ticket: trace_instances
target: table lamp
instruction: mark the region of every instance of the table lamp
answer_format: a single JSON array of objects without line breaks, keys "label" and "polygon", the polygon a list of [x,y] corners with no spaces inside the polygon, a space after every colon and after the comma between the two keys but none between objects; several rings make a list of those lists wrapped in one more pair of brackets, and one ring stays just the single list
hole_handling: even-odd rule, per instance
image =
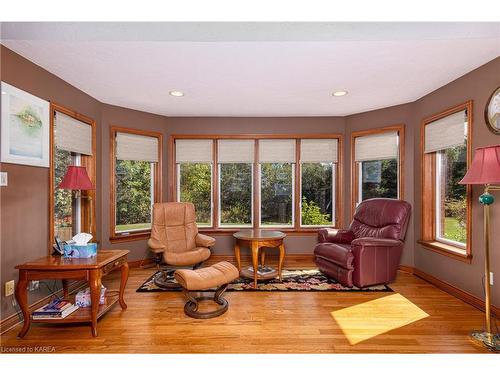
[{"label": "table lamp", "polygon": [[75,190],[75,198],[81,197],[89,200],[90,213],[89,226],[89,232],[92,232],[92,212],[93,214],[92,200],[91,196],[87,195],[81,195],[81,190],[94,190],[95,188],[90,179],[87,172],[85,167],[79,166],[69,166],[64,177],[61,182],[58,186],[59,189]]},{"label": "table lamp", "polygon": [[490,275],[489,253],[490,247],[490,205],[494,202],[494,198],[489,191],[500,191],[500,144],[493,146],[477,148],[471,165],[463,179],[462,179],[459,184],[478,185],[484,185],[484,192],[479,198],[479,203],[483,205],[484,215],[484,231],[485,251],[484,255],[485,263],[485,284],[484,282],[485,296],[486,331],[477,331],[471,333],[472,339],[483,344],[488,348],[496,351],[500,350],[500,338],[496,335],[492,333],[491,326]]}]

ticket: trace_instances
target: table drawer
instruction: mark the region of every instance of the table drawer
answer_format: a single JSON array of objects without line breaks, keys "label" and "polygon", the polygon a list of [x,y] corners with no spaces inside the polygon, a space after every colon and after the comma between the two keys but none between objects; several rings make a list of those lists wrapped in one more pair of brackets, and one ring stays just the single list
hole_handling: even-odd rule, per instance
[{"label": "table drawer", "polygon": [[106,264],[103,268],[102,273],[105,274],[106,274],[117,268],[121,267],[123,264],[127,262],[127,258],[128,257],[124,256],[110,263]]}]

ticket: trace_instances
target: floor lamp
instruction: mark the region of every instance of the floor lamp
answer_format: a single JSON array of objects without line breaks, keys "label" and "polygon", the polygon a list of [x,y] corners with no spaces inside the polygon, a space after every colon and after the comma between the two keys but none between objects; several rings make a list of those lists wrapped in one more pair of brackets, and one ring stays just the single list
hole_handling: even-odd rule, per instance
[{"label": "floor lamp", "polygon": [[490,191],[500,191],[500,145],[477,148],[471,165],[463,179],[462,179],[459,184],[478,185],[484,185],[484,192],[479,198],[479,202],[483,205],[484,215],[484,235],[485,251],[484,255],[485,261],[485,284],[484,282],[485,297],[486,331],[478,331],[471,333],[472,339],[483,344],[488,348],[496,351],[500,350],[500,338],[492,332],[491,323],[491,304],[490,281],[490,265],[489,261],[490,243],[490,206],[494,201],[494,196],[490,194]]},{"label": "floor lamp", "polygon": [[92,197],[89,195],[81,196],[81,190],[94,190],[95,188],[90,179],[87,172],[86,168],[81,166],[69,166],[64,177],[61,182],[57,187],[61,189],[76,190],[75,198],[81,197],[89,200],[89,209],[90,213],[89,222],[89,232],[92,233],[92,227],[93,223],[92,220],[93,212],[92,201]]}]

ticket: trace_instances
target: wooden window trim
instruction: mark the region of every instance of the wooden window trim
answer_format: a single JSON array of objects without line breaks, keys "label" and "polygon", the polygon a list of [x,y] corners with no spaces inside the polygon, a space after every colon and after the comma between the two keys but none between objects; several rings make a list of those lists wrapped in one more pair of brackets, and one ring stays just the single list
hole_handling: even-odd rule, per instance
[{"label": "wooden window trim", "polygon": [[[56,103],[50,103],[50,156],[49,179],[49,234],[48,253],[52,254],[52,247],[55,241],[54,224],[55,206],[55,191],[56,187],[54,183],[55,173],[54,158],[55,138],[54,140],[55,112],[57,111],[91,126],[92,138],[92,156],[88,155],[81,155],[81,166],[85,167],[92,183],[97,189],[96,180],[96,122],[91,118]],[[97,243],[96,232],[96,189],[88,190],[86,194],[92,201],[93,210],[90,213],[91,207],[88,199],[81,199],[81,229],[85,232],[91,233]],[[92,220],[90,220],[90,214],[92,214]],[[93,223],[90,229],[90,223]]]},{"label": "wooden window trim", "polygon": [[231,235],[240,230],[248,229],[248,227],[236,228],[219,227],[218,220],[218,185],[217,166],[218,162],[217,147],[217,140],[226,139],[250,139],[255,140],[255,145],[253,173],[253,229],[259,229],[260,190],[258,174],[259,172],[258,163],[259,139],[296,139],[295,182],[294,223],[292,227],[261,227],[267,230],[278,230],[291,234],[315,235],[319,227],[327,227],[326,225],[315,227],[300,227],[300,202],[296,195],[300,192],[301,177],[300,172],[300,139],[338,139],[338,160],[336,164],[335,207],[336,218],[334,228],[341,228],[343,224],[343,214],[341,208],[341,204],[343,188],[343,134],[331,133],[333,134],[231,134],[227,135],[217,134],[197,135],[183,134],[174,134],[169,137],[169,182],[168,191],[171,201],[177,201],[177,180],[175,152],[175,140],[180,139],[206,139],[213,140],[214,153],[212,179],[212,199],[213,203],[212,218],[212,227],[198,228],[201,233],[216,235]]},{"label": "wooden window trim", "polygon": [[[467,236],[465,249],[441,242],[436,240],[435,231],[435,207],[436,203],[435,196],[435,165],[436,153],[424,154],[425,140],[425,126],[430,123],[460,111],[466,110],[467,114],[467,168],[472,160],[472,145],[473,137],[472,133],[473,125],[473,101],[470,100],[466,102],[447,109],[443,111],[425,118],[421,122],[420,142],[421,188],[421,230],[419,243],[427,250],[432,251],[463,262],[471,263],[472,259],[472,190],[470,185],[466,185],[466,197],[467,201],[466,208],[467,211],[466,216],[467,221],[466,228]],[[430,199],[423,199],[426,197],[433,197]]]},{"label": "wooden window trim", "polygon": [[109,225],[110,235],[109,239],[111,243],[118,243],[146,239],[150,237],[151,230],[144,230],[131,232],[127,234],[120,234],[115,231],[115,224],[116,206],[115,202],[116,196],[115,192],[116,186],[115,180],[116,178],[115,172],[116,164],[116,133],[120,132],[145,136],[154,137],[158,139],[158,161],[156,164],[154,172],[154,202],[157,203],[162,201],[162,165],[163,143],[163,137],[162,133],[118,126],[110,126],[110,189],[109,212],[110,210]]},{"label": "wooden window trim", "polygon": [[351,221],[353,217],[356,207],[356,203],[358,199],[359,191],[358,179],[359,177],[359,167],[357,162],[355,162],[355,139],[358,137],[373,135],[388,132],[398,132],[399,139],[398,144],[399,149],[398,162],[398,199],[404,200],[405,182],[404,170],[405,156],[405,124],[397,124],[395,125],[358,131],[356,131],[351,133]]}]

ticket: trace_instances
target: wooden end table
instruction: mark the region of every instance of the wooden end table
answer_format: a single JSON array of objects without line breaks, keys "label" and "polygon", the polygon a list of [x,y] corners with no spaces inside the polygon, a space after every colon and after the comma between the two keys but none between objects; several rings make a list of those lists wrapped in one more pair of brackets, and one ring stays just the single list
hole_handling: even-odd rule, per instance
[{"label": "wooden end table", "polygon": [[[90,322],[93,337],[97,337],[97,320],[114,306],[118,301],[123,311],[127,306],[123,297],[129,270],[127,259],[128,250],[99,250],[96,256],[91,258],[65,258],[61,256],[48,256],[16,266],[19,271],[19,279],[15,291],[15,295],[23,314],[24,324],[17,337],[23,338],[29,329],[31,322],[40,323],[73,323]],[[65,299],[69,297],[69,280],[84,280],[89,283],[91,294],[91,307],[78,309],[67,317],[59,320],[49,319],[41,319],[33,320],[29,309],[27,291],[28,282],[32,280],[48,280],[62,280],[64,297]],[[106,303],[99,306],[102,276],[118,268],[121,270],[121,281],[119,291],[109,291]]]},{"label": "wooden end table", "polygon": [[[283,241],[286,236],[282,231],[258,230],[251,229],[237,232],[233,234],[236,240],[234,250],[238,268],[242,277],[251,278],[254,280],[254,288],[257,288],[257,284],[258,280],[265,280],[274,278],[278,275],[280,282],[282,278],[282,268],[285,256],[285,249]],[[263,274],[259,274],[259,249],[260,249],[266,247],[270,248],[277,247],[279,248],[279,257],[278,270],[274,269],[273,271]],[[246,246],[251,249],[252,257],[252,266],[242,270],[241,263],[240,250],[241,246]],[[261,270],[265,265],[265,250],[261,249]]]}]

